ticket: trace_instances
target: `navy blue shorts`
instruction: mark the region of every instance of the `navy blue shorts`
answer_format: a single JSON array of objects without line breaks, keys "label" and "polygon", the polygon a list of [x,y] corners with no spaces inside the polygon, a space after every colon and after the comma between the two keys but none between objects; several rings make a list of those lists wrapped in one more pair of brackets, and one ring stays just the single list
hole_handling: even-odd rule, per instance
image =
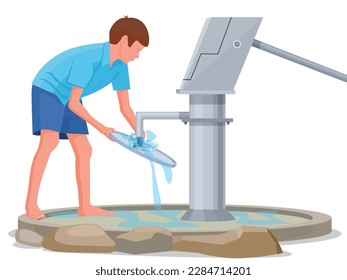
[{"label": "navy blue shorts", "polygon": [[32,113],[33,135],[40,135],[41,130],[50,130],[59,132],[59,139],[67,139],[67,134],[88,134],[88,130],[86,122],[81,118],[71,111],[68,107],[68,105],[64,106],[57,97],[53,94],[36,86],[32,86]]}]

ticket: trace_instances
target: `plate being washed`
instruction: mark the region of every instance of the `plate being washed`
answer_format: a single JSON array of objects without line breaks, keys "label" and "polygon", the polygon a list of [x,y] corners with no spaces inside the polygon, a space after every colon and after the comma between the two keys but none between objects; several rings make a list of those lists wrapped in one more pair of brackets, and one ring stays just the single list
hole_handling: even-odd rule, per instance
[{"label": "plate being washed", "polygon": [[129,140],[131,136],[123,133],[117,132],[110,132],[110,135],[113,140],[122,146],[135,153],[149,160],[157,163],[164,166],[170,167],[174,167],[176,166],[176,162],[170,157],[164,153],[157,149],[153,148],[143,148],[142,146],[138,147],[133,147],[129,142]]}]

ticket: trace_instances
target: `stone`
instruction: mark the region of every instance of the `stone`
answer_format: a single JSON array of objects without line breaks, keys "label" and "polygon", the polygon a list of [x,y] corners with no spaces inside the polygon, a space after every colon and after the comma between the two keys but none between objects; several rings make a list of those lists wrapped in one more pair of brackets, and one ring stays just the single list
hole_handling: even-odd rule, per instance
[{"label": "stone", "polygon": [[18,229],[16,232],[15,236],[16,242],[26,245],[34,247],[42,247],[43,238],[44,237],[39,234],[31,230],[27,229]]},{"label": "stone", "polygon": [[106,233],[100,226],[93,224],[80,224],[78,225],[74,225],[61,227],[57,229],[52,230],[45,236],[42,244],[44,248],[54,251],[71,252],[76,252],[107,253],[115,251],[115,243]]},{"label": "stone", "polygon": [[233,258],[257,257],[282,253],[282,250],[278,242],[271,232],[267,228],[250,226],[241,226],[224,233],[211,235],[173,236],[173,251],[180,251],[200,253],[213,256]]},{"label": "stone", "polygon": [[133,254],[140,254],[157,252],[170,251],[172,250],[172,236],[171,232],[166,229],[158,227],[137,227],[128,232],[118,235],[115,240],[116,242],[116,251],[118,251]]}]

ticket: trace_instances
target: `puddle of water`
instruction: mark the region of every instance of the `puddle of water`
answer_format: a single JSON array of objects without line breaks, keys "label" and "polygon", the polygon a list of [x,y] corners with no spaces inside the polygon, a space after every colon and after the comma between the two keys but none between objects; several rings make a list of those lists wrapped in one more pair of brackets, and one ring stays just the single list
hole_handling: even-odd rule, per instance
[{"label": "puddle of water", "polygon": [[250,217],[250,213],[249,212],[241,211],[230,211],[230,212],[236,219],[236,223],[242,225],[270,225],[268,224],[275,225],[285,224],[289,223],[276,217],[275,215],[279,214],[275,211],[255,212],[258,215],[260,215],[261,219],[255,219]]},{"label": "puddle of water", "polygon": [[[151,214],[153,221],[146,221],[142,220],[140,215],[133,211],[117,211],[116,216],[127,219],[118,225],[118,227],[123,228],[132,228],[142,226],[155,226],[167,228],[193,228],[199,226],[192,223],[184,221],[176,217],[183,212],[180,210],[164,210],[158,211],[154,210],[152,211],[148,211],[149,214]],[[156,215],[159,219],[164,217],[166,221],[164,222],[156,222]]]},{"label": "puddle of water", "polygon": [[[288,218],[292,219],[293,216],[278,214],[277,211],[261,211],[257,212],[237,211],[229,211],[235,218],[235,220],[231,221],[202,222],[186,221],[180,219],[186,210],[121,210],[115,209],[115,215],[106,217],[110,219],[120,218],[122,221],[116,227],[127,229],[142,226],[155,226],[167,228],[194,228],[203,227],[207,224],[211,225],[230,224],[260,226],[279,225],[290,224]],[[53,217],[56,218],[68,219],[73,218],[79,218],[77,211],[63,211],[59,212],[54,212],[47,215],[47,218]],[[299,223],[303,218],[298,218]],[[96,216],[95,219],[102,218]],[[110,223],[112,223],[111,219]]]}]

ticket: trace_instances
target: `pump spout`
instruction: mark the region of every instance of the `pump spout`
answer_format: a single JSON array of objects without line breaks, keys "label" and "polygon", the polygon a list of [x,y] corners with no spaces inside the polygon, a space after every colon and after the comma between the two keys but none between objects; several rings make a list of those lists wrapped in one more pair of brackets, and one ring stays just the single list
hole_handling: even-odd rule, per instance
[{"label": "pump spout", "polygon": [[136,115],[136,137],[138,138],[142,138],[143,127],[143,123],[145,119],[157,119],[161,120],[168,119],[172,119],[181,120],[189,118],[189,112],[137,112]]},{"label": "pump spout", "polygon": [[280,57],[301,65],[311,69],[327,75],[345,82],[347,82],[347,75],[329,68],[314,62],[293,54],[283,50],[267,44],[262,42],[255,39],[253,42],[252,46],[259,49]]}]

